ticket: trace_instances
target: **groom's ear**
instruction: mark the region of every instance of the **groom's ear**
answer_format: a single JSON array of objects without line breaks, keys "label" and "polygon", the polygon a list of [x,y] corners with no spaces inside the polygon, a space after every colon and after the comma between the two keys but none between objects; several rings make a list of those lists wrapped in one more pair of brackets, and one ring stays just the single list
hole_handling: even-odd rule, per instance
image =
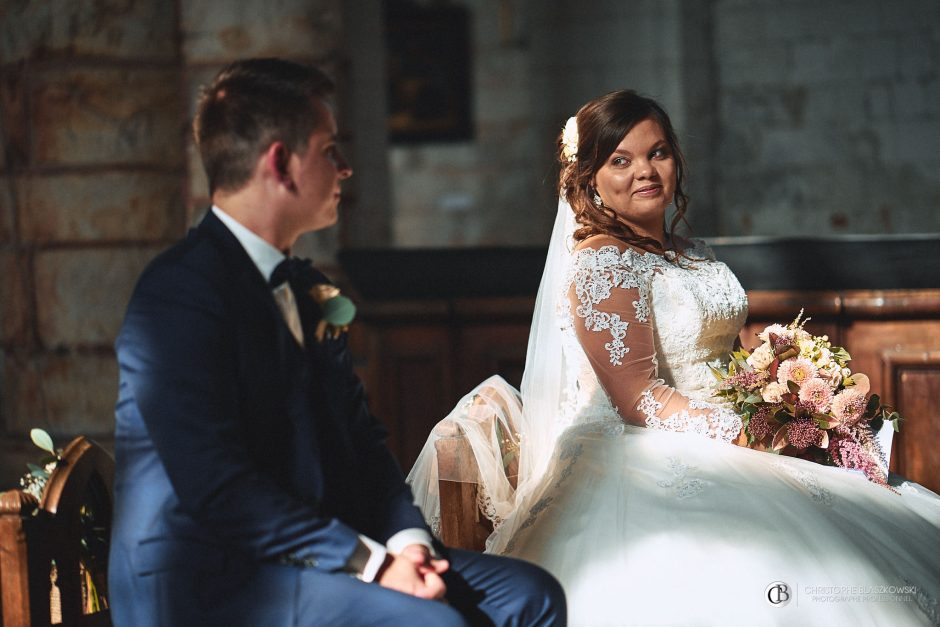
[{"label": "groom's ear", "polygon": [[279,141],[271,144],[265,152],[264,156],[265,166],[272,177],[292,191],[295,189],[290,173],[289,164],[291,153],[284,143]]}]

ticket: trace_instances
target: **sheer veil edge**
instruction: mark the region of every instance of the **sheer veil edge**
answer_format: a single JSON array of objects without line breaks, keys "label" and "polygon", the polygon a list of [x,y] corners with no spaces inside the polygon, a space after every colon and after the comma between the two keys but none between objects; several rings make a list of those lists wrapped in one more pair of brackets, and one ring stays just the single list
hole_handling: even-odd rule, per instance
[{"label": "sheer veil edge", "polygon": [[[419,506],[436,535],[440,530],[439,479],[478,482],[481,511],[494,523],[496,531],[487,541],[487,551],[499,553],[524,518],[516,511],[536,486],[550,459],[563,426],[559,420],[566,394],[566,368],[562,348],[562,324],[575,226],[574,214],[567,202],[560,199],[530,329],[521,393],[498,376],[490,377],[463,397],[449,415],[436,425],[407,478]],[[445,467],[438,473],[437,446],[441,439],[461,436],[466,437],[479,470],[477,474],[464,467]],[[507,466],[513,471],[519,469],[515,489],[507,476]]]}]

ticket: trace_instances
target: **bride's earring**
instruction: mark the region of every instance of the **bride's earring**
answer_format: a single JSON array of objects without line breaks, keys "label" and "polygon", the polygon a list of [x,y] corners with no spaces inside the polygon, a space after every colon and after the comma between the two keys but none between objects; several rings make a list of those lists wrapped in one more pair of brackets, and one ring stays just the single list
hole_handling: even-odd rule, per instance
[{"label": "bride's earring", "polygon": [[601,207],[603,206],[603,202],[598,192],[595,190],[593,194],[593,201],[596,206]]}]

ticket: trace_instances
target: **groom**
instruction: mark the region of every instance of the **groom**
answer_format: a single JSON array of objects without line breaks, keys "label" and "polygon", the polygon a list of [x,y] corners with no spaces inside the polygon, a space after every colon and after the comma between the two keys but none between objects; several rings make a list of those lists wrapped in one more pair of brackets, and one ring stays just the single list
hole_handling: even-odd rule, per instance
[{"label": "groom", "polygon": [[342,181],[353,173],[337,146],[337,127],[329,104],[332,82],[316,69],[277,59],[251,59],[234,63],[223,70],[201,96],[193,126],[214,202],[200,226],[150,264],[136,285],[116,347],[120,370],[120,389],[116,412],[116,483],[109,580],[112,613],[116,626],[198,625],[565,624],[565,601],[558,583],[544,571],[520,561],[445,548],[433,541],[400,471],[384,443],[385,431],[368,410],[361,384],[352,371],[344,337],[318,333],[321,311],[308,288],[328,281],[308,264],[283,262],[299,235],[335,224]]}]

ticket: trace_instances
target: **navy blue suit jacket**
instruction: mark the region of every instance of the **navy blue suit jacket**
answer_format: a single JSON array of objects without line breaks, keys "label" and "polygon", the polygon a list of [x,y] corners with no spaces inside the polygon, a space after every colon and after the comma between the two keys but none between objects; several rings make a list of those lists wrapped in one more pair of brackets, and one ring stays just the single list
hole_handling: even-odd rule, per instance
[{"label": "navy blue suit jacket", "polygon": [[[211,212],[188,237],[156,258],[143,273],[132,296],[116,346],[120,370],[120,389],[116,412],[116,485],[110,568],[110,593],[115,624],[149,625],[188,622],[186,611],[208,604],[237,604],[239,596],[255,594],[252,607],[269,602],[259,596],[259,573],[289,555],[327,573],[343,570],[357,546],[360,532],[382,543],[403,528],[427,528],[397,465],[384,443],[385,430],[369,412],[360,381],[353,373],[344,338],[319,343],[313,338],[319,309],[307,295],[297,294],[307,347],[302,349],[294,340],[264,278],[234,236]],[[194,570],[212,574],[211,578],[181,576]],[[269,624],[278,623],[276,609]]]}]

